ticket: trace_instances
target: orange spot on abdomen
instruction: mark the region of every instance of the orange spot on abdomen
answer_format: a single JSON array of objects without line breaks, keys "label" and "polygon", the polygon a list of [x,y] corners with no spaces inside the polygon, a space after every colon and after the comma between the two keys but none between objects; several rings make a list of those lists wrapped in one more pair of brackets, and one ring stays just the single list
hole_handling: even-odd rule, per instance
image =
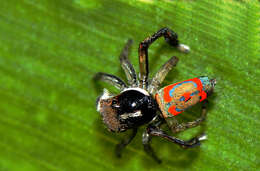
[{"label": "orange spot on abdomen", "polygon": [[169,107],[168,112],[175,116],[181,113],[183,111],[179,111],[181,112],[176,111],[176,106],[173,105]]},{"label": "orange spot on abdomen", "polygon": [[170,93],[171,89],[176,85],[174,84],[172,85],[170,85],[166,87],[163,89],[164,93],[164,100],[166,103],[171,101],[172,99],[171,95],[170,97]]}]

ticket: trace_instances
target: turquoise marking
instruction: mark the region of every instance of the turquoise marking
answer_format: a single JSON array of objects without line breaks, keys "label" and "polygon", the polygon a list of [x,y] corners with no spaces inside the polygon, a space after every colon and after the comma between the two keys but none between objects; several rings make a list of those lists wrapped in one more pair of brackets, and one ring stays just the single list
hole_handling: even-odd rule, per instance
[{"label": "turquoise marking", "polygon": [[178,112],[185,111],[183,110],[182,110],[176,107],[175,110]]},{"label": "turquoise marking", "polygon": [[180,101],[185,101],[185,97],[183,95],[180,99]]},{"label": "turquoise marking", "polygon": [[203,90],[205,91],[205,87],[207,87],[207,85],[211,85],[209,78],[205,76],[201,76],[203,77],[199,77],[200,80],[203,86]]},{"label": "turquoise marking", "polygon": [[199,92],[200,91],[196,91],[190,94],[192,95],[189,96],[193,96],[198,94]]},{"label": "turquoise marking", "polygon": [[176,85],[170,90],[169,94],[172,98],[173,97],[173,93],[175,90],[175,88],[177,88],[183,84],[189,83],[193,83],[196,88],[197,88],[197,84],[195,82],[191,81],[185,81],[183,82],[182,82]]}]

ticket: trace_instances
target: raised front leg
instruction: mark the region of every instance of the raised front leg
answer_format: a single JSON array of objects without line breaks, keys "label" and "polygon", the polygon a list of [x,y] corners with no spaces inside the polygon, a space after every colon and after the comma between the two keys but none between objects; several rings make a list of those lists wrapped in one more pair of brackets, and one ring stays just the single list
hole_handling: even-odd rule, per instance
[{"label": "raised front leg", "polygon": [[100,80],[108,83],[114,86],[118,89],[122,91],[125,88],[127,88],[127,85],[119,78],[113,75],[100,72],[96,74],[94,78],[96,80]]},{"label": "raised front leg", "polygon": [[157,92],[160,85],[163,81],[170,70],[175,66],[176,66],[177,63],[179,59],[178,58],[174,56],[175,57],[170,58],[159,70],[152,79],[151,83],[150,83],[148,91],[152,94],[155,94]]},{"label": "raised front leg", "polygon": [[200,118],[199,118],[194,121],[179,124],[177,120],[174,118],[166,118],[166,121],[169,127],[171,128],[172,132],[176,133],[179,132],[186,130],[186,129],[195,127],[199,125],[206,119],[207,111],[207,107],[208,101],[206,100],[202,102],[202,109]]},{"label": "raised front leg", "polygon": [[133,86],[131,87],[135,87],[137,86],[137,82],[136,73],[133,66],[129,60],[128,57],[130,48],[133,42],[132,40],[128,40],[128,41],[122,51],[119,58],[120,58],[120,62],[123,69],[126,75],[129,85]]},{"label": "raised front leg", "polygon": [[121,154],[124,148],[133,140],[137,133],[137,128],[134,128],[132,131],[131,135],[128,137],[122,140],[120,143],[116,145],[115,152],[116,156],[120,158],[121,156]]},{"label": "raised front leg", "polygon": [[148,61],[148,49],[151,44],[160,37],[163,36],[164,36],[165,40],[171,45],[176,47],[183,52],[187,52],[189,51],[189,47],[185,45],[179,44],[178,37],[176,33],[170,29],[168,28],[163,28],[161,29],[151,36],[142,41],[139,46],[139,60],[140,76],[140,80],[139,87],[144,88],[148,87],[147,86],[147,81],[149,72]]}]

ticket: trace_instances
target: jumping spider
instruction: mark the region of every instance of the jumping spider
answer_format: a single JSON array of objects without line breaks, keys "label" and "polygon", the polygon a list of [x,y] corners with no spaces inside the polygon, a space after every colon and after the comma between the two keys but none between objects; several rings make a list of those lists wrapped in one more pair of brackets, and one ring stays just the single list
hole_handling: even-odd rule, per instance
[{"label": "jumping spider", "polygon": [[[158,136],[177,144],[184,148],[193,147],[201,144],[199,142],[207,138],[205,134],[195,137],[188,141],[185,141],[169,135],[159,128],[162,124],[166,123],[172,132],[175,133],[198,126],[201,122],[205,120],[206,116],[207,97],[211,94],[216,83],[216,79],[210,79],[204,76],[195,78],[169,85],[163,88],[159,89],[160,85],[169,71],[177,64],[179,58],[175,57],[170,58],[159,70],[151,80],[148,80],[148,76],[149,72],[148,67],[148,49],[151,44],[160,37],[164,36],[165,40],[171,45],[178,48],[181,52],[189,52],[189,47],[178,42],[177,34],[168,28],[162,28],[150,37],[141,42],[139,46],[139,64],[140,70],[139,79],[138,79],[135,71],[128,58],[128,52],[132,42],[131,40],[128,41],[120,56],[120,62],[122,67],[125,72],[128,82],[128,86],[126,83],[116,76],[104,73],[97,73],[95,78],[107,82],[111,84],[120,90],[120,95],[112,95],[105,88],[102,95],[97,100],[97,110],[101,115],[105,124],[110,132],[123,132],[131,128],[133,134],[116,146],[116,154],[119,158],[124,147],[129,144],[136,135],[138,127],[143,125],[148,124],[146,129],[143,134],[142,138],[142,142],[144,146],[144,150],[154,159],[160,164],[161,161],[155,154],[150,145],[150,143],[152,136]],[[182,112],[192,106],[203,100],[201,117],[195,120],[195,121],[179,124],[174,116]]]}]

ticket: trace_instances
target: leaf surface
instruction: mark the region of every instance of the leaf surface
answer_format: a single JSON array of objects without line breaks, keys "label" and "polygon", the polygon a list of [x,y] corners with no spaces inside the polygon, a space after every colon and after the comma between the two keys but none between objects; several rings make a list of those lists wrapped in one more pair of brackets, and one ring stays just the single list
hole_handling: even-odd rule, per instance
[{"label": "leaf surface", "polygon": [[[0,11],[0,134],[0,170],[160,170],[258,170],[260,166],[259,160],[260,152],[259,144],[260,118],[260,90],[259,77],[260,73],[259,18],[260,5],[258,1],[236,0],[201,1],[183,0],[177,1],[165,0],[161,1],[145,0],[116,0],[112,1],[102,0],[77,0],[55,1],[9,0],[1,2]],[[128,132],[119,135],[108,132],[105,128],[95,108],[95,102],[104,87],[112,88],[108,84],[97,83],[92,79],[96,73],[101,71],[116,75],[125,79],[118,57],[127,39],[132,38],[134,42],[130,59],[137,70],[138,65],[137,50],[139,42],[159,29],[166,26],[177,32],[182,43],[187,44],[192,48],[189,54],[180,53],[168,45],[161,38],[149,48],[149,58],[151,74],[155,73],[163,63],[172,56],[178,56],[180,60],[177,66],[166,78],[164,85],[203,75],[218,79],[214,95],[209,98],[210,106],[207,121],[200,127],[175,135],[181,138],[188,139],[197,134],[205,131],[208,135],[208,139],[199,147],[187,150],[181,149],[176,145],[158,138],[153,138],[152,144],[158,156],[163,160],[163,164],[158,165],[144,153],[141,140],[144,127],[140,128],[138,135],[125,150],[121,159],[114,158],[114,147]],[[200,110],[198,106],[178,117],[185,121],[194,119],[199,116]]]}]

